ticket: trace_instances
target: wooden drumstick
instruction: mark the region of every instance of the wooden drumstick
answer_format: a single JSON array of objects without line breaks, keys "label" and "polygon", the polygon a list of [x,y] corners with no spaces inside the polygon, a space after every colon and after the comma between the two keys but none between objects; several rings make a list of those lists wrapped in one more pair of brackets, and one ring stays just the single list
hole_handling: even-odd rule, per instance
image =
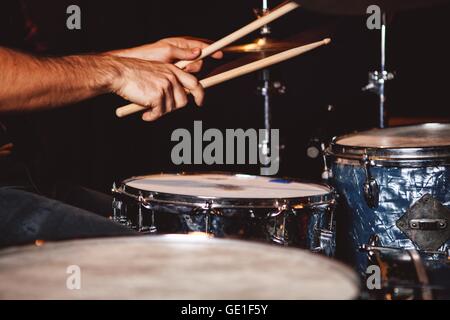
[{"label": "wooden drumstick", "polygon": [[[326,39],[306,45],[291,49],[268,57],[245,65],[204,79],[199,82],[205,89],[224,82],[247,74],[259,70],[266,68],[270,66],[292,58],[319,47],[330,43],[331,39],[327,38]],[[125,106],[121,107],[116,110],[116,115],[121,118],[140,111],[148,110],[149,108],[134,104],[130,104]]]},{"label": "wooden drumstick", "polygon": [[183,69],[192,62],[197,61],[203,59],[227,46],[250,33],[259,29],[282,16],[299,7],[300,5],[293,1],[290,1],[285,4],[283,4],[266,15],[256,20],[236,31],[223,38],[203,49],[200,57],[193,61],[180,61],[175,64],[179,68]]}]

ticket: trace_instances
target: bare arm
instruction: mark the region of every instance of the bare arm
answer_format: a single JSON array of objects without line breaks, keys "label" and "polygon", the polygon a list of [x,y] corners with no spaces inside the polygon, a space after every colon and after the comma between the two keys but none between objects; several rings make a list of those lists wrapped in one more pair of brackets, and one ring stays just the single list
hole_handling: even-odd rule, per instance
[{"label": "bare arm", "polygon": [[0,112],[30,111],[36,109],[50,108],[80,101],[98,95],[109,92],[112,87],[114,79],[120,77],[119,63],[112,57],[98,55],[86,56],[73,56],[57,58],[46,58],[36,57],[0,47]]},{"label": "bare arm", "polygon": [[112,55],[85,55],[56,58],[37,57],[0,47],[0,112],[10,112],[39,110],[77,102],[104,93],[115,93],[135,103],[149,107],[149,111],[143,114],[143,120],[152,121],[169,112],[187,105],[186,88],[190,91],[199,105],[203,103],[204,92],[196,78],[168,63],[150,61],[134,58],[121,57]]}]

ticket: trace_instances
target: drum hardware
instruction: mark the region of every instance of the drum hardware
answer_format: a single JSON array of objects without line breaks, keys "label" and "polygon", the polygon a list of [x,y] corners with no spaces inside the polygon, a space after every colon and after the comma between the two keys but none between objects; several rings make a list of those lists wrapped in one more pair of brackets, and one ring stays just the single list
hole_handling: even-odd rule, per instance
[{"label": "drum hardware", "polygon": [[386,71],[386,45],[387,23],[387,16],[400,11],[425,7],[437,4],[448,2],[448,0],[433,0],[435,1],[419,0],[414,1],[408,0],[398,0],[394,1],[390,0],[369,0],[365,1],[361,0],[343,0],[339,1],[319,0],[302,0],[300,2],[304,8],[326,14],[349,15],[366,15],[369,6],[376,5],[380,7],[381,12],[381,56],[380,71],[369,72],[369,83],[361,90],[373,92],[379,96],[379,119],[378,124],[380,128],[386,127],[386,112],[385,105],[386,101],[385,86],[387,81],[394,79],[396,74]]},{"label": "drum hardware", "polygon": [[[126,208],[124,208],[123,203],[123,202],[114,197],[112,203],[113,215],[111,218],[114,222],[118,223],[127,227],[132,228],[132,224],[130,220],[127,218],[126,213]],[[114,194],[118,194],[118,190],[115,183],[113,183],[112,192]]]},{"label": "drum hardware", "polygon": [[322,180],[326,181],[331,178],[332,174],[328,164],[327,143],[334,138],[330,136],[328,128],[332,125],[332,116],[335,111],[335,107],[333,105],[329,105],[326,107],[326,111],[324,115],[320,117],[321,124],[315,131],[311,137],[308,144],[306,151],[307,156],[312,159],[316,159],[320,156],[323,163],[323,169],[321,175]]},{"label": "drum hardware", "polygon": [[427,251],[437,251],[446,241],[450,239],[450,228],[448,228],[448,222],[450,218],[450,209],[446,207],[440,202],[434,198],[430,194],[426,194],[412,205],[401,218],[397,220],[396,224],[398,228],[408,236],[417,246],[420,250]]},{"label": "drum hardware", "polygon": [[327,181],[331,179],[333,177],[331,168],[330,168],[328,164],[328,160],[326,151],[327,147],[326,147],[325,143],[321,143],[321,147],[323,163],[323,170],[321,176],[322,180]]},{"label": "drum hardware", "polygon": [[199,215],[204,213],[205,215],[205,229],[204,233],[209,235],[213,235],[210,228],[211,218],[211,216],[222,216],[222,215],[219,210],[214,209],[214,205],[213,201],[209,200],[208,199],[203,207],[197,207],[192,210],[192,215]]},{"label": "drum hardware", "polygon": [[320,216],[320,210],[324,210],[329,212],[330,218],[328,222],[320,228],[315,227],[315,235],[318,246],[311,251],[318,253],[321,253],[327,256],[333,256],[333,252],[328,251],[331,248],[335,248],[336,246],[335,235],[333,231],[335,228],[334,210],[331,210],[331,206],[318,206],[317,208],[313,209],[318,216]]},{"label": "drum hardware", "polygon": [[368,156],[364,155],[362,160],[363,166],[365,172],[366,178],[365,182],[363,186],[365,199],[367,204],[370,208],[377,208],[379,204],[379,186],[376,180],[372,177],[370,168],[371,166],[371,162]]},{"label": "drum hardware", "polygon": [[[259,145],[261,155],[263,155],[262,162],[266,164],[270,163],[270,155],[272,151],[270,149],[270,131],[272,127],[271,124],[271,98],[274,93],[279,94],[283,94],[286,90],[285,86],[280,83],[275,84],[271,79],[270,74],[270,70],[267,68],[260,71],[260,75],[263,83],[262,87],[256,88],[263,99],[263,108],[264,112],[263,119],[265,134],[263,141]],[[265,43],[269,39],[272,32],[269,26],[265,25],[260,30],[260,34],[262,35]],[[259,13],[263,15],[269,11],[268,4],[268,0],[262,0],[262,9]],[[277,167],[279,168],[280,157],[274,160],[278,162]],[[266,171],[263,167],[261,173],[266,176]],[[254,12],[258,13],[258,9]]]},{"label": "drum hardware", "polygon": [[[149,201],[143,197],[142,192],[139,193],[138,203],[139,201],[138,208],[138,231],[144,234],[149,233],[155,233],[157,232],[157,228],[155,224],[155,218],[153,210],[153,208],[150,201]],[[151,220],[150,226],[148,226],[144,225],[144,214],[143,209],[150,210],[150,222]]]},{"label": "drum hardware", "polygon": [[[373,252],[377,250],[379,251],[390,252],[398,252],[404,249],[402,248],[387,246],[382,246],[381,244],[380,237],[375,234],[370,237],[369,236],[368,244],[363,244],[357,249],[361,252],[367,252],[369,256],[373,256]],[[446,259],[450,256],[450,252],[446,251],[419,251],[422,253],[429,256],[439,256],[440,258],[438,259]]]},{"label": "drum hardware", "polygon": [[[286,226],[286,224],[287,214],[285,210],[281,216],[282,221],[280,225],[274,224],[273,228],[271,231],[270,240],[280,245],[288,245],[288,240]],[[274,216],[276,219],[280,217],[280,214]]]},{"label": "drum hardware", "polygon": [[266,83],[262,86],[257,87],[257,93],[262,96],[271,95],[282,95],[286,93],[286,86],[284,85],[279,81],[275,81],[267,83]]},{"label": "drum hardware", "polygon": [[386,119],[385,104],[386,100],[385,89],[385,83],[389,80],[394,79],[394,74],[390,72],[386,71],[386,35],[387,29],[386,16],[386,12],[382,12],[381,39],[381,70],[372,72],[369,73],[369,84],[363,88],[363,91],[369,91],[374,93],[379,96],[379,127],[383,129],[386,125]]},{"label": "drum hardware", "polygon": [[[406,249],[380,246],[380,241],[378,235],[373,235],[369,240],[368,244],[361,245],[359,250],[366,253],[368,257],[369,263],[377,265],[381,268],[381,273],[383,285],[384,298],[389,300],[393,299],[398,300],[414,299],[416,294],[416,289],[420,289],[420,298],[424,300],[433,300],[433,294],[432,289],[435,287],[430,284],[429,276],[422,257],[416,249]],[[391,271],[395,266],[388,263],[385,256],[395,256],[396,258],[394,262],[399,263],[411,262],[413,267],[415,276],[417,283],[409,283],[404,279],[399,278],[393,279]],[[437,253],[443,254],[441,251]]]},{"label": "drum hardware", "polygon": [[329,230],[323,229],[317,229],[318,239],[319,246],[315,248],[312,249],[313,252],[323,254],[327,256],[333,256],[334,252],[329,252],[329,248],[333,248],[336,246],[335,241],[335,237],[333,232]]},{"label": "drum hardware", "polygon": [[420,285],[423,287],[422,294],[423,300],[432,300],[433,296],[432,292],[429,287],[428,288],[430,282],[429,281],[427,273],[425,267],[422,262],[421,258],[417,250],[413,249],[407,249],[407,251],[411,257],[412,261],[413,261],[414,265]]}]

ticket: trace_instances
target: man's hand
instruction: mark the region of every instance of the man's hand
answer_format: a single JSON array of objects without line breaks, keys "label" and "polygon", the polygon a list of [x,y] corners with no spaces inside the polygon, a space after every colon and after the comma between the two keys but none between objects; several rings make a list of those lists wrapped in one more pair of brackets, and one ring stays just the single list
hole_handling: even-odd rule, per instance
[{"label": "man's hand", "polygon": [[[204,91],[196,77],[178,68],[167,61],[180,57],[184,60],[187,49],[182,50],[178,47],[166,44],[161,47],[174,47],[170,50],[149,50],[155,54],[159,52],[159,59],[166,60],[166,62],[158,62],[140,58],[125,57],[110,54],[90,55],[79,55],[54,58],[32,56],[9,49],[0,47],[0,112],[20,112],[51,108],[78,102],[99,95],[113,92],[132,102],[150,108],[143,115],[143,120],[152,121],[167,113],[186,105],[188,101],[187,96],[187,90],[194,97],[197,105],[203,105]],[[141,55],[145,51],[137,50]],[[4,155],[10,151],[4,150]],[[153,48],[160,48],[158,44]],[[202,67],[197,64],[196,69]]]},{"label": "man's hand", "polygon": [[188,102],[186,89],[192,94],[197,105],[202,106],[204,97],[204,91],[198,80],[192,75],[183,71],[171,64],[158,62],[154,62],[131,58],[117,58],[118,65],[116,69],[120,72],[118,77],[113,80],[111,90],[117,94],[132,102],[149,108],[150,110],[146,112],[142,115],[142,119],[146,121],[153,121],[165,114],[185,106]]},{"label": "man's hand", "polygon": [[[201,50],[207,47],[210,41],[201,39],[189,38],[167,38],[154,43],[133,48],[109,52],[112,54],[117,56],[169,63],[175,63],[182,60],[188,60],[188,61],[197,59],[201,54]],[[199,60],[188,65],[185,69],[186,72],[193,73],[200,71],[202,67],[203,61]],[[213,58],[220,59],[223,57],[223,53],[219,51],[212,55]]]}]

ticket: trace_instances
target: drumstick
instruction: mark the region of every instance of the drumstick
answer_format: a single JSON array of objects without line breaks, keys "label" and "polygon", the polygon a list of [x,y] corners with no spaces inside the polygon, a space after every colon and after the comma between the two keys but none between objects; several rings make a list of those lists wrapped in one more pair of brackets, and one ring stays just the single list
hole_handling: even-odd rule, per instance
[{"label": "drumstick", "polygon": [[[331,39],[327,38],[326,39],[306,45],[291,49],[268,57],[245,65],[199,81],[203,88],[208,88],[224,82],[247,74],[270,66],[292,58],[326,44],[330,43]],[[141,111],[150,109],[133,103],[125,106],[121,107],[116,110],[116,115],[121,118],[140,111]]]},{"label": "drumstick", "polygon": [[257,30],[267,24],[275,20],[300,6],[297,3],[292,1],[290,1],[285,4],[283,4],[266,15],[256,20],[236,31],[223,38],[203,49],[201,55],[196,60],[190,61],[178,61],[175,65],[181,69],[183,69],[192,62],[200,60],[216,52],[252,32]]}]

